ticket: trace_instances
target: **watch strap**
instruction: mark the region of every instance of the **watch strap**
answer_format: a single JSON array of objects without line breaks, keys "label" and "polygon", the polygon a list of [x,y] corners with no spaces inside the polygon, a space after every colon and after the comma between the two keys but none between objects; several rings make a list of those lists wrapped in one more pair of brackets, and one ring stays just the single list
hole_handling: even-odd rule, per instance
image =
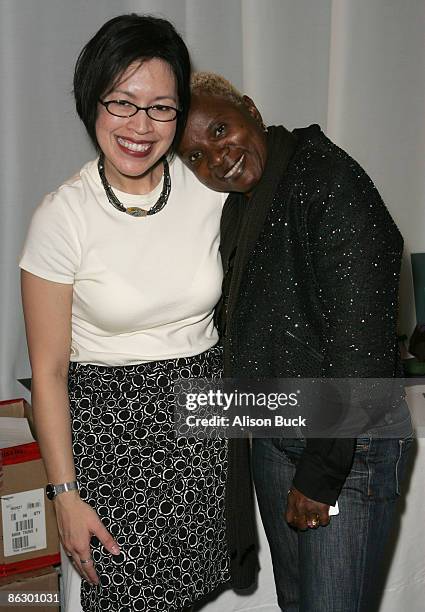
[{"label": "watch strap", "polygon": [[78,488],[77,481],[72,481],[70,482],[63,483],[61,484],[57,484],[53,485],[55,489],[55,494],[57,495],[61,493],[73,490],[78,490]]},{"label": "watch strap", "polygon": [[54,499],[58,495],[65,492],[74,490],[78,490],[78,486],[77,481],[72,481],[64,483],[57,484],[53,484],[49,483],[46,488],[46,494],[49,499]]}]

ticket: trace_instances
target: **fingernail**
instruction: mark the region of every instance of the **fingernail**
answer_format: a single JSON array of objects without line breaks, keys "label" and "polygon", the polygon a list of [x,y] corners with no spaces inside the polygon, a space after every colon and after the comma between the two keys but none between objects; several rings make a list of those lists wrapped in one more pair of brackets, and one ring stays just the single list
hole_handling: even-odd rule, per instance
[{"label": "fingernail", "polygon": [[120,548],[116,545],[114,545],[111,550],[112,554],[116,555],[120,554]]}]

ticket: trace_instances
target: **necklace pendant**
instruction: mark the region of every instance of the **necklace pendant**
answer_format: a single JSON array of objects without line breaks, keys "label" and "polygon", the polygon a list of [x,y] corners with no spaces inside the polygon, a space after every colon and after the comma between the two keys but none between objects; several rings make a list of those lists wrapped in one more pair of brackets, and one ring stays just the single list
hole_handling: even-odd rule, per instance
[{"label": "necklace pendant", "polygon": [[109,203],[116,209],[129,215],[135,217],[146,217],[157,213],[161,211],[167,203],[171,189],[171,182],[168,163],[166,157],[163,158],[164,173],[163,174],[163,189],[156,203],[148,210],[137,207],[131,207],[125,208],[114,193],[105,176],[104,163],[104,156],[102,152],[98,161],[98,172]]},{"label": "necklace pendant", "polygon": [[148,212],[147,210],[142,209],[138,207],[128,207],[126,210],[127,214],[128,214],[135,217],[143,217],[147,216]]}]

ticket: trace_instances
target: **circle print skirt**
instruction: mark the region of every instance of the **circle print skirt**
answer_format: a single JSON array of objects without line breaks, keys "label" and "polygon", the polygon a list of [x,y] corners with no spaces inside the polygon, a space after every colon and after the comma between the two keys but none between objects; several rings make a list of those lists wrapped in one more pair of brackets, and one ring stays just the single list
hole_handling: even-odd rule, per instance
[{"label": "circle print skirt", "polygon": [[115,611],[178,612],[229,580],[229,567],[226,542],[224,509],[227,462],[227,442],[223,439],[176,438],[173,429],[173,383],[179,379],[199,377],[217,379],[222,375],[222,355],[220,347],[215,347],[197,356],[127,366],[111,367],[70,363],[69,390],[72,424],[74,457],[81,498],[96,510],[104,525],[120,545],[121,554],[113,557],[96,539],[92,538],[92,557],[101,582],[97,586],[81,581],[81,602],[84,612]]}]

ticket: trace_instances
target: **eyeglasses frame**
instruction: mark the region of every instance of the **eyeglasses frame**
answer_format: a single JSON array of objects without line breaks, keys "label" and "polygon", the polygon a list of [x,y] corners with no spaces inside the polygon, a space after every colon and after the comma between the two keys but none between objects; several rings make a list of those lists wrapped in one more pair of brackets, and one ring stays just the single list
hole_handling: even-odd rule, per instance
[{"label": "eyeglasses frame", "polygon": [[[175,121],[180,113],[182,112],[181,110],[171,106],[167,105],[161,105],[174,110],[176,112],[176,116],[171,119],[158,119],[154,118],[149,115],[149,110],[159,105],[153,105],[145,107],[141,107],[132,102],[125,100],[114,100],[102,101],[100,98],[98,101],[107,111],[110,115],[121,118],[129,118],[134,116],[140,111],[145,111],[147,115],[151,120],[161,122],[168,122]],[[110,103],[119,102],[124,102],[136,108],[135,112],[129,115],[121,116],[123,115],[117,115],[111,112],[108,107]]]}]

